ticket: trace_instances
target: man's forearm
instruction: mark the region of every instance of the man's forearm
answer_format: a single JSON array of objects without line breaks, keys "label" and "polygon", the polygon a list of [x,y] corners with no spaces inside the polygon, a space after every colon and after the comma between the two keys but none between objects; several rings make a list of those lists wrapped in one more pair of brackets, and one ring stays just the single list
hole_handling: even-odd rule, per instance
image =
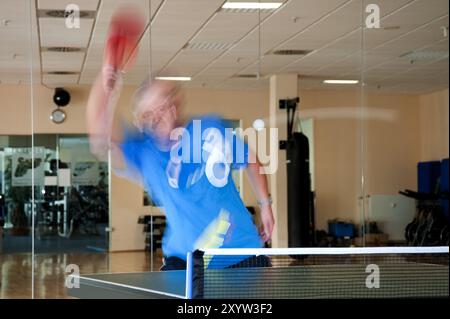
[{"label": "man's forearm", "polygon": [[105,86],[105,75],[100,73],[92,87],[88,101],[87,108],[87,129],[90,140],[91,151],[96,155],[100,157],[104,157],[108,151],[112,137],[113,122],[115,106],[120,95],[121,85],[121,81],[120,77],[115,83],[114,87],[109,88]]},{"label": "man's forearm", "polygon": [[260,169],[261,165],[257,159],[248,164],[247,170],[250,182],[255,193],[261,210],[260,209],[261,227],[260,234],[264,242],[269,242],[271,238],[275,223],[272,211],[270,193],[269,195],[267,180],[265,175],[260,173]]},{"label": "man's forearm", "polygon": [[249,163],[247,167],[247,171],[249,178],[250,183],[254,191],[257,198],[258,202],[263,202],[269,199],[270,195],[269,194],[267,181],[266,176],[260,173],[260,169],[261,165],[257,159],[253,163]]}]

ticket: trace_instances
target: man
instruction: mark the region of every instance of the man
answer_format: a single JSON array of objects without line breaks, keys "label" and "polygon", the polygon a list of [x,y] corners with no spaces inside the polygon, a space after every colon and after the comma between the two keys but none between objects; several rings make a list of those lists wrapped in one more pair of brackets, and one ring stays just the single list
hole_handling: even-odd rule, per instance
[{"label": "man", "polygon": [[[135,130],[113,124],[115,105],[121,89],[123,72],[106,64],[93,85],[88,102],[87,111],[87,125],[92,152],[100,158],[105,158],[110,149],[115,173],[139,183],[144,186],[154,200],[163,207],[167,220],[167,226],[163,241],[164,264],[162,270],[185,269],[186,254],[198,249],[213,248],[259,248],[271,238],[274,222],[266,178],[260,172],[261,165],[242,140],[231,133],[225,121],[216,116],[207,116],[197,117],[185,122],[180,118],[181,96],[177,87],[170,82],[145,80],[135,94],[133,114]],[[259,234],[232,180],[230,169],[245,168],[260,205],[260,217],[262,226]]]}]

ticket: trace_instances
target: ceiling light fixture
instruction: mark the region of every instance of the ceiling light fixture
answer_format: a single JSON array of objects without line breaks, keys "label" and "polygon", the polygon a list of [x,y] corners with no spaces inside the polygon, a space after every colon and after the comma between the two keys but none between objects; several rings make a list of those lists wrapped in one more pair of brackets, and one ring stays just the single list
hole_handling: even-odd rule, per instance
[{"label": "ceiling light fixture", "polygon": [[265,3],[253,2],[227,2],[223,4],[222,8],[225,9],[260,9],[264,10],[273,9],[277,9],[284,3],[278,2],[269,2]]},{"label": "ceiling light fixture", "polygon": [[357,80],[324,80],[323,83],[328,84],[356,84],[360,82]]},{"label": "ceiling light fixture", "polygon": [[191,81],[191,77],[184,77],[166,76],[161,76],[159,77],[155,77],[156,80],[175,81]]}]

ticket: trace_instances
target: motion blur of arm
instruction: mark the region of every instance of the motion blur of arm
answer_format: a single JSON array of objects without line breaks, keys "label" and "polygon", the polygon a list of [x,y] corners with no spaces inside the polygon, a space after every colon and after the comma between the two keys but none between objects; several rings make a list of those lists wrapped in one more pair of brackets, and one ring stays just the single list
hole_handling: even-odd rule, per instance
[{"label": "motion blur of arm", "polygon": [[272,211],[270,195],[268,189],[267,180],[265,175],[260,173],[261,165],[257,158],[255,154],[251,154],[254,160],[250,160],[247,166],[246,170],[251,184],[257,198],[261,213],[260,211],[262,225],[262,229],[260,230],[260,234],[264,241],[266,242],[270,241],[272,234],[273,228],[275,223]]},{"label": "motion blur of arm", "polygon": [[120,71],[116,71],[110,68],[104,67],[103,71],[99,74],[92,87],[88,101],[87,108],[87,129],[89,137],[91,152],[101,160],[107,160],[110,149],[114,158],[113,163],[120,168],[123,168],[123,157],[120,150],[115,143],[121,142],[121,132],[113,126],[114,116],[116,106],[122,86],[122,75]]},{"label": "motion blur of arm", "polygon": [[143,31],[144,23],[144,18],[139,9],[133,6],[123,7],[114,14],[111,20],[105,46],[103,61],[103,67],[92,87],[88,101],[87,110],[87,129],[89,137],[91,152],[96,155],[99,159],[105,160],[111,150],[112,164],[114,168],[124,169],[124,164],[123,155],[117,144],[121,142],[122,138],[122,131],[113,126],[115,109],[122,87],[122,74],[131,66],[137,55],[137,47],[139,38]]}]

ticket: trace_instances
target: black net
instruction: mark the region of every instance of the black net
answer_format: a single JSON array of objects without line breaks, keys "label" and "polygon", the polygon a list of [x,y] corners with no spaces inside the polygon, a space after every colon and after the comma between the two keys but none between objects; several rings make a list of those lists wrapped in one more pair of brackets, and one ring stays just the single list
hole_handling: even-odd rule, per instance
[{"label": "black net", "polygon": [[197,251],[194,255],[193,292],[193,298],[211,298],[215,299],[230,298],[270,298],[279,299],[316,298],[327,299],[352,298],[440,298],[449,296],[449,283],[448,253],[408,254],[379,254],[299,255],[254,256],[218,255],[206,255]]}]

